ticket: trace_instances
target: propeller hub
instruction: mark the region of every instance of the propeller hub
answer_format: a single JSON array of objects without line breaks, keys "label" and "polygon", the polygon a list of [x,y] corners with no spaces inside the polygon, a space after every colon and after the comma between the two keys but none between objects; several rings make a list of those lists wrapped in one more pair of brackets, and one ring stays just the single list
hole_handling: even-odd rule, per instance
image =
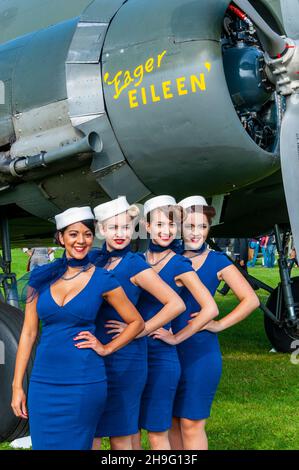
[{"label": "propeller hub", "polygon": [[245,47],[233,47],[224,49],[223,53],[224,67],[228,85],[233,102],[239,111],[249,110],[258,112],[271,96],[272,90],[267,88],[267,83],[271,86],[265,78],[264,72],[264,53],[256,47],[243,46]]},{"label": "propeller hub", "polygon": [[290,39],[286,39],[287,47],[285,53],[275,58],[271,58],[268,53],[265,53],[265,61],[267,65],[266,72],[269,79],[272,83],[276,85],[277,92],[285,96],[291,95],[299,90],[299,41],[294,41]]}]

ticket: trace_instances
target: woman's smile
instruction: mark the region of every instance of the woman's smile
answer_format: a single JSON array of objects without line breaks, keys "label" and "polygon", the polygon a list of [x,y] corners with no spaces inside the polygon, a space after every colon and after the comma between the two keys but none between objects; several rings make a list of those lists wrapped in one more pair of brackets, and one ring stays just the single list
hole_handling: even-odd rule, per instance
[{"label": "woman's smile", "polygon": [[123,239],[117,238],[119,239],[114,239],[114,242],[119,245],[122,245],[126,240],[127,239]]}]

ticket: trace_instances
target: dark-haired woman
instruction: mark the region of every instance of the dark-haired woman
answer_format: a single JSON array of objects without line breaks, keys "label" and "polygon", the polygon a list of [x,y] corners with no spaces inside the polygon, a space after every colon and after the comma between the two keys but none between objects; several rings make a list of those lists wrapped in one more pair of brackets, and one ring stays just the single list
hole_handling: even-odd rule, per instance
[{"label": "dark-haired woman", "polygon": [[[193,321],[194,330],[199,329],[218,314],[217,307],[212,297],[200,281],[193,269],[190,261],[174,251],[177,247],[176,236],[181,223],[182,209],[176,206],[176,200],[170,196],[158,196],[147,201],[144,206],[144,214],[147,219],[146,228],[151,238],[149,249],[147,253],[147,261],[159,275],[176,293],[180,293],[183,287],[189,289],[202,307],[201,315]],[[170,450],[168,434],[172,421],[172,413],[173,403],[180,375],[180,365],[176,348],[153,338],[149,335],[147,339],[148,349],[148,373],[146,385],[142,395],[139,422],[139,427],[148,431],[151,448],[155,450]],[[136,307],[148,323],[161,308],[161,303],[149,293],[143,292]],[[136,447],[136,436],[134,436],[134,447]],[[170,321],[165,327],[170,329]]]},{"label": "dark-haired woman", "polygon": [[[134,306],[128,299],[113,274],[101,268],[96,267],[90,262],[89,253],[94,237],[94,217],[89,207],[69,209],[55,217],[60,245],[65,246],[65,254],[63,258],[33,271],[30,278],[24,324],[18,350],[13,385],[12,407],[16,416],[28,419],[28,414],[23,384],[24,376],[33,345],[36,339],[40,318],[43,327],[29,384],[28,404],[30,431],[34,450],[87,450],[91,449],[98,418],[105,406],[107,390],[107,384],[103,358],[127,344],[143,329],[144,323]],[[95,337],[95,318],[104,298],[108,301],[128,324],[126,331],[108,345],[102,345]]]},{"label": "dark-haired woman", "polygon": [[[251,312],[259,306],[259,301],[254,291],[239,271],[228,259],[224,253],[220,252],[210,251],[205,244],[215,211],[201,196],[193,196],[183,200],[178,204],[188,213],[183,225],[183,235],[185,247],[185,256],[192,261],[192,265],[198,276],[214,297],[218,284],[223,280],[233,291],[240,302],[236,308],[229,314],[217,321],[212,321],[203,327],[201,331],[194,334],[193,321],[202,315],[198,311],[200,307],[197,300],[190,291],[183,290],[182,297],[186,304],[186,311],[172,322],[173,334],[168,331],[161,329],[156,332],[155,337],[177,346],[182,372],[174,402],[173,419],[173,424],[170,434],[171,445],[173,449],[182,450],[207,450],[208,444],[205,428],[206,420],[210,415],[211,406],[220,380],[222,368],[222,359],[217,334],[246,318]],[[180,341],[184,335],[184,342]]]}]

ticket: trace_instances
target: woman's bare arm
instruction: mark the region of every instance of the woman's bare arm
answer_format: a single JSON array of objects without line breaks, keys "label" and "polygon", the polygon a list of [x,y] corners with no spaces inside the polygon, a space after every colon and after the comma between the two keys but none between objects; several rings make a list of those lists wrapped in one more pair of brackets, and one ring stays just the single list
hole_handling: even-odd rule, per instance
[{"label": "woman's bare arm", "polygon": [[155,332],[153,336],[154,338],[162,340],[171,344],[179,344],[192,336],[199,331],[214,318],[218,315],[218,308],[213,298],[208,290],[200,280],[195,272],[188,272],[176,277],[190,292],[201,307],[200,313],[198,313],[194,319],[184,328],[174,335],[170,332],[164,329],[160,329]]},{"label": "woman's bare arm", "polygon": [[13,391],[12,403],[11,404],[15,415],[26,419],[28,416],[26,406],[26,398],[23,389],[23,382],[25,374],[32,351],[38,333],[39,321],[36,309],[37,297],[30,302],[26,304],[25,317],[17,353],[13,383],[12,385]]},{"label": "woman's bare arm", "polygon": [[240,302],[229,314],[217,321],[212,322],[206,325],[205,329],[215,332],[220,332],[238,323],[243,320],[255,310],[259,307],[260,303],[259,299],[246,279],[234,265],[230,265],[219,272],[219,279],[224,281],[229,286]]},{"label": "woman's bare arm", "polygon": [[136,308],[128,298],[125,293],[122,287],[118,287],[104,294],[105,299],[117,312],[121,317],[127,326],[119,336],[106,345],[101,344],[90,332],[83,331],[79,333],[75,340],[80,340],[84,339],[87,341],[75,344],[79,349],[90,348],[94,349],[99,355],[105,356],[118,350],[130,343],[144,328],[144,322]]},{"label": "woman's bare arm", "polygon": [[[153,269],[150,268],[139,273],[130,280],[149,293],[159,301],[163,306],[160,311],[149,320],[145,324],[144,330],[138,335],[138,338],[148,335],[169,322],[185,310],[185,304],[175,291],[166,283],[161,278]],[[115,334],[114,338],[123,331],[127,326],[123,323],[115,320],[111,320],[106,323],[106,327],[109,328],[108,334]]]},{"label": "woman's bare arm", "polygon": [[161,278],[153,269],[149,269],[142,272],[135,276],[136,282],[141,288],[149,293],[159,301],[163,306],[161,310],[149,320],[145,324],[145,334],[148,334],[168,323],[175,318],[185,310],[185,304],[179,295],[165,282]]}]

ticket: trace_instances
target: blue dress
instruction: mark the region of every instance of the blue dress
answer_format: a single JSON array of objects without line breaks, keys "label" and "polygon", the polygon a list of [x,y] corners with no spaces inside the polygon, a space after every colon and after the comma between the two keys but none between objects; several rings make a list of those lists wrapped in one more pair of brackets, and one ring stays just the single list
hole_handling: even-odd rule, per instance
[{"label": "blue dress", "polygon": [[86,286],[73,298],[63,306],[59,306],[53,298],[49,287],[41,292],[37,301],[37,311],[39,318],[42,322],[42,334],[37,350],[29,386],[28,399],[29,421],[33,450],[87,450],[91,449],[98,418],[104,409],[107,391],[107,385],[104,361],[93,349],[78,349],[73,345],[79,342],[73,340],[80,331],[90,331],[93,335],[96,329],[95,320],[103,299],[103,294],[118,287],[119,283],[112,274],[102,268],[96,268]]},{"label": "blue dress", "polygon": [[[192,420],[201,420],[209,417],[213,400],[221,377],[222,369],[222,358],[219,344],[217,334],[207,331],[200,331],[177,346],[178,353],[182,371],[174,403],[173,415],[176,417],[185,418]],[[197,273],[201,281],[208,289],[213,297],[220,282],[216,274],[224,268],[232,264],[228,258],[221,252],[210,251],[204,263],[197,271]],[[175,334],[187,325],[191,314],[199,311],[200,307],[190,292],[184,289],[182,293],[182,298],[186,305],[186,311],[172,321],[172,329]]]},{"label": "blue dress", "polygon": [[[138,422],[141,396],[146,382],[147,374],[147,350],[146,337],[136,339],[126,346],[112,354],[104,358],[106,369],[108,385],[108,393],[107,400],[104,412],[99,420],[95,436],[98,437],[107,436],[111,437],[116,436],[125,436],[134,434],[138,432]],[[141,288],[133,284],[130,279],[139,273],[150,268],[142,254],[129,252],[124,257],[113,270],[113,273],[132,303],[136,305],[142,290]],[[109,320],[123,321],[116,311],[105,301],[100,309],[100,313],[97,319],[97,325],[96,336],[103,344],[107,344],[112,341],[112,335],[107,333],[108,329],[105,327],[105,323]]]},{"label": "blue dress", "polygon": [[[153,432],[163,432],[171,428],[173,403],[180,375],[180,364],[175,346],[170,345],[158,339],[147,337],[148,351],[148,376],[146,385],[142,396],[139,423],[140,428]],[[176,253],[160,271],[158,274],[175,292],[180,293],[183,287],[176,286],[175,277],[183,273],[193,271],[191,261]],[[143,292],[139,302],[137,308],[142,315],[145,321],[147,321],[159,312],[163,306],[159,301],[147,292]],[[169,329],[172,325],[169,323],[163,327]]]}]

